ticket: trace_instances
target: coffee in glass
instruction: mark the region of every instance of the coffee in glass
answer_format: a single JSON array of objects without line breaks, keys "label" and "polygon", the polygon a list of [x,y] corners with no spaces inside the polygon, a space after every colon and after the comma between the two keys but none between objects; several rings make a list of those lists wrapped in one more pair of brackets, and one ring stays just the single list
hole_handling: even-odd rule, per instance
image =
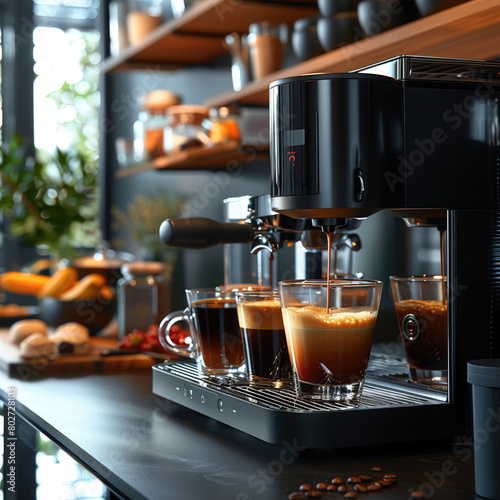
[{"label": "coffee in glass", "polygon": [[251,383],[279,387],[291,380],[291,367],[284,329],[280,302],[278,291],[245,291],[236,293],[236,298],[239,324],[242,332],[248,378]]},{"label": "coffee in glass", "polygon": [[280,292],[286,336],[294,371],[296,385],[300,395],[314,399],[358,401],[361,394],[370,355],[382,287],[382,282],[367,280],[351,280],[331,279],[328,285],[326,280],[297,280],[280,282]]},{"label": "coffee in glass", "polygon": [[[168,350],[179,355],[195,359],[201,374],[218,376],[223,375],[233,375],[244,371],[244,355],[241,334],[238,322],[234,292],[209,289],[193,289],[186,291],[188,306],[184,311],[177,311],[170,314],[161,322],[159,332],[160,343]],[[190,328],[192,343],[188,348],[178,346],[170,339],[170,328],[179,321],[188,321]]]},{"label": "coffee in glass", "polygon": [[411,380],[416,381],[434,383],[446,383],[448,363],[447,350],[448,334],[446,284],[446,280],[439,276],[391,276],[390,280],[402,341],[406,356]]}]

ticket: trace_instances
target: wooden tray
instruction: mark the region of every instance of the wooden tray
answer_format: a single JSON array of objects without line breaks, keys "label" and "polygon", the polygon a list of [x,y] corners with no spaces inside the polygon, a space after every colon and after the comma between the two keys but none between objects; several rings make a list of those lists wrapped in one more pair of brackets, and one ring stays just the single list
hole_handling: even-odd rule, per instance
[{"label": "wooden tray", "polygon": [[68,354],[49,358],[29,359],[21,358],[18,346],[8,342],[8,329],[0,329],[0,369],[5,372],[11,377],[23,379],[29,379],[49,375],[73,375],[97,373],[109,373],[144,369],[148,369],[158,361],[147,355],[138,353],[134,354],[101,356],[101,349],[115,349],[117,345],[116,338],[102,337],[90,337],[90,353],[83,355],[74,355]]}]

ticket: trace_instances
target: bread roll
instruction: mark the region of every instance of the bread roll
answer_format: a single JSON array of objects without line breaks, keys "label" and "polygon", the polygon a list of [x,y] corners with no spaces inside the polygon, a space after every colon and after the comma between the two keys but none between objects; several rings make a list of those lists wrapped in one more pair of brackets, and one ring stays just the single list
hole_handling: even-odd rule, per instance
[{"label": "bread roll", "polygon": [[41,333],[33,333],[22,341],[20,344],[20,355],[25,358],[30,358],[47,357],[56,353],[56,344],[45,335]]},{"label": "bread roll", "polygon": [[76,330],[74,331],[66,330],[68,331],[60,331],[50,336],[50,340],[55,343],[57,352],[60,354],[86,354],[89,350],[89,346],[88,337],[81,331]]},{"label": "bread roll", "polygon": [[24,319],[26,320],[21,320],[11,325],[9,332],[9,341],[15,344],[19,344],[25,339],[34,333],[38,333],[46,337],[47,337],[48,328],[46,323],[41,320],[35,319]]},{"label": "bread roll", "polygon": [[55,329],[54,334],[65,333],[72,333],[80,336],[81,340],[88,340],[90,334],[89,329],[85,326],[79,323],[73,322],[68,322],[70,323],[65,323],[61,325]]}]

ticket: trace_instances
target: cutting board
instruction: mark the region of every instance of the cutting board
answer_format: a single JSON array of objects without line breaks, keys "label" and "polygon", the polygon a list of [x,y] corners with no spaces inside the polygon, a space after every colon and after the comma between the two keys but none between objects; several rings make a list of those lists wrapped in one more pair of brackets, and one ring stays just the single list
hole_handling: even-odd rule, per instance
[{"label": "cutting board", "polygon": [[117,338],[103,337],[90,337],[90,351],[84,355],[75,355],[67,354],[49,358],[25,359],[20,356],[19,347],[8,341],[8,329],[0,329],[0,369],[5,372],[11,377],[23,379],[32,379],[39,376],[54,375],[72,375],[98,373],[112,373],[135,370],[148,369],[154,364],[160,362],[147,355],[138,353],[134,354],[101,356],[101,349],[117,349]]}]

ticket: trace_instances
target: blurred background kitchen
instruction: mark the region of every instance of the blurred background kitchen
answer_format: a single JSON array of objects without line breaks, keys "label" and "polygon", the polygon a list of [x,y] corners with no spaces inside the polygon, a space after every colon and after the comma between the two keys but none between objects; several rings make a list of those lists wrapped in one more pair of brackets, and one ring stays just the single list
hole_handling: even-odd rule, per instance
[{"label": "blurred background kitchen", "polygon": [[[134,1],[116,0],[35,1],[1,2],[1,88],[2,92],[1,127],[3,149],[8,152],[10,139],[20,133],[19,155],[35,153],[43,171],[38,179],[32,178],[33,158],[26,161],[26,177],[18,180],[16,193],[3,165],[1,268],[8,270],[20,269],[43,256],[74,258],[73,252],[92,255],[95,249],[108,248],[127,259],[162,260],[170,266],[173,308],[183,306],[185,287],[212,286],[224,283],[224,250],[222,244],[205,250],[172,250],[159,243],[157,229],[163,219],[173,217],[207,217],[223,222],[225,198],[268,194],[269,179],[266,78],[285,68],[302,67],[308,60],[422,16],[413,3],[403,9],[408,15],[388,25],[362,15],[368,0],[336,2],[271,2],[239,10],[228,1],[201,14],[202,2],[155,0]],[[383,212],[357,230],[363,249],[354,255],[353,271],[370,278],[384,279],[391,273],[407,273],[408,262],[413,262],[411,272],[439,272],[439,236],[436,230],[423,228],[408,232],[399,219]],[[294,248],[280,250],[280,272],[296,274]],[[262,86],[238,103],[238,93],[264,81]],[[25,186],[32,180],[37,187],[31,191]],[[35,206],[25,201],[32,196]],[[236,134],[230,124],[236,121]]]}]

